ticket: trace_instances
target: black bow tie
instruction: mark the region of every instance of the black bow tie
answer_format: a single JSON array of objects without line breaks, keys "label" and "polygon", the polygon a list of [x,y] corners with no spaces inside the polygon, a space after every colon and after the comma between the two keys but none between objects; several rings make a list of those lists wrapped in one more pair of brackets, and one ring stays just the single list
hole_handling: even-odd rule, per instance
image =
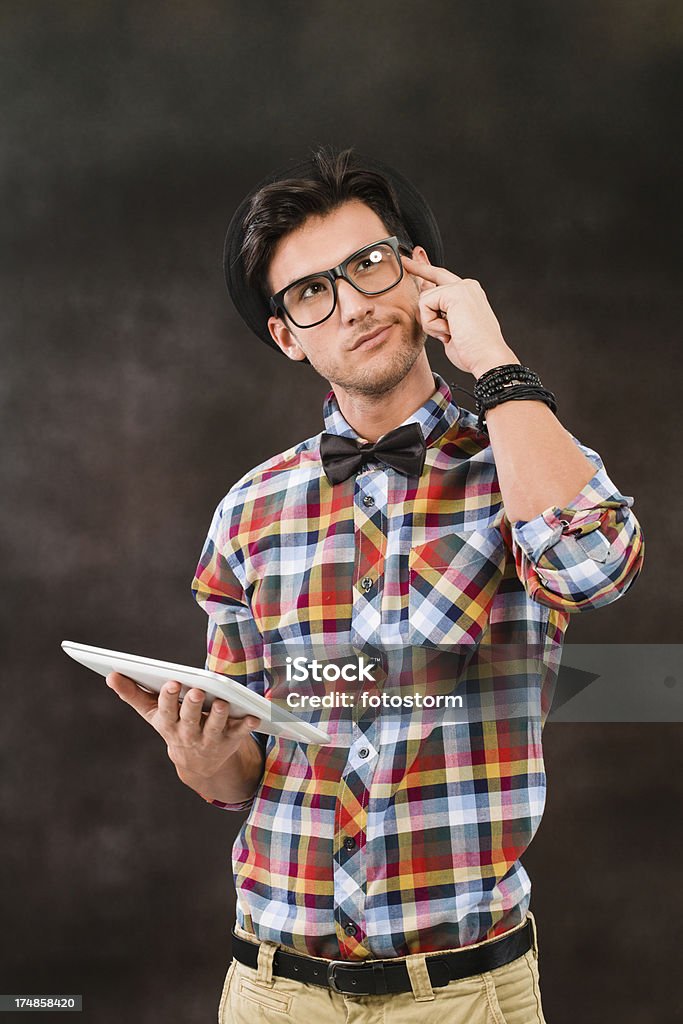
[{"label": "black bow tie", "polygon": [[320,449],[324,471],[329,481],[333,484],[341,482],[353,475],[369,460],[375,459],[407,475],[420,476],[425,461],[426,447],[421,428],[416,422],[395,428],[374,443],[362,443],[356,439],[329,433],[322,433]]}]

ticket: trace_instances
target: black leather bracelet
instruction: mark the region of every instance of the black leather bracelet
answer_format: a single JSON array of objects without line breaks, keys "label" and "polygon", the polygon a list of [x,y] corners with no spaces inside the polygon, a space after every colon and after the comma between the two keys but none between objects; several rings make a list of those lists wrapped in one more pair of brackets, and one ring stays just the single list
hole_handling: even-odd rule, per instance
[{"label": "black leather bracelet", "polygon": [[555,395],[550,391],[542,387],[535,387],[521,384],[506,387],[496,394],[477,401],[478,423],[478,430],[486,432],[485,419],[486,412],[498,405],[510,400],[534,400],[544,402],[555,414],[557,407]]}]

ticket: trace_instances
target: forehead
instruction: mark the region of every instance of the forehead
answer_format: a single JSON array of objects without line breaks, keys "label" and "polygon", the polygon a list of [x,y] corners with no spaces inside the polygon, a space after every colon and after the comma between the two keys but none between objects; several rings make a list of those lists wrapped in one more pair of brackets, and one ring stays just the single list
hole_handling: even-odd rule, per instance
[{"label": "forehead", "polygon": [[277,292],[293,281],[310,274],[336,266],[357,249],[387,236],[387,229],[380,217],[367,205],[357,200],[351,200],[330,213],[322,216],[311,216],[298,228],[284,237],[277,245],[269,267],[268,275],[272,293]]}]

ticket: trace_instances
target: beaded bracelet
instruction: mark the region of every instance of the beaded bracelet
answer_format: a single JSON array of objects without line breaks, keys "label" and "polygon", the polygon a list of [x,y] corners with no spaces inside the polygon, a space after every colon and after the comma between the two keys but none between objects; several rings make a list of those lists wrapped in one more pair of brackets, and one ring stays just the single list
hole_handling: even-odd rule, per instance
[{"label": "beaded bracelet", "polygon": [[532,369],[516,364],[510,364],[500,367],[495,367],[478,378],[474,387],[475,396],[481,399],[495,394],[507,385],[521,383],[532,386],[543,386],[540,377]]},{"label": "beaded bracelet", "polygon": [[486,432],[485,415],[488,410],[508,400],[537,400],[545,403],[555,414],[557,406],[554,394],[543,387],[539,376],[529,368],[516,364],[508,364],[488,370],[475,382],[474,391],[478,415],[478,429]]}]

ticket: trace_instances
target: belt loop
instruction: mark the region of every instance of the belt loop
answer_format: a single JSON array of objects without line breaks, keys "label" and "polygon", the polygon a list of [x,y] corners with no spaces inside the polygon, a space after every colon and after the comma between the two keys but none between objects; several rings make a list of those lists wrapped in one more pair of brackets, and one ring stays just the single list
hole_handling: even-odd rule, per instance
[{"label": "belt loop", "polygon": [[535,959],[538,960],[538,939],[537,928],[535,918],[532,912],[528,910],[528,917],[531,923],[533,951]]},{"label": "belt loop", "polygon": [[414,954],[406,957],[406,965],[410,980],[415,1001],[430,1001],[436,999],[432,986],[426,963],[425,955],[421,954]]},{"label": "belt loop", "polygon": [[273,971],[273,958],[278,948],[278,944],[266,940],[261,942],[259,946],[257,966],[257,975],[256,980],[270,987],[274,986]]}]

